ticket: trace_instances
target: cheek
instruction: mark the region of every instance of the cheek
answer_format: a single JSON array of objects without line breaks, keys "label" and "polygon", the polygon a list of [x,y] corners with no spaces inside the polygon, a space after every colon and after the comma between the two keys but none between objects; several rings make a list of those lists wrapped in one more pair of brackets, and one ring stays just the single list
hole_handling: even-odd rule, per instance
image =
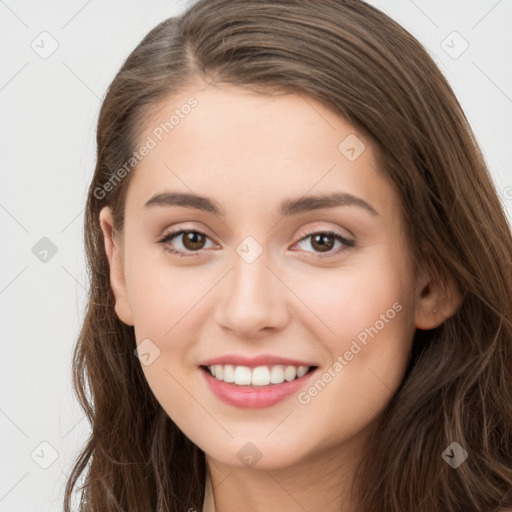
[{"label": "cheek", "polygon": [[372,335],[376,336],[391,331],[399,332],[401,324],[398,310],[403,310],[403,295],[395,280],[391,279],[389,275],[377,274],[373,276],[370,272],[360,275],[355,275],[343,280],[339,288],[330,298],[330,304],[326,304],[334,331],[339,334],[342,340],[357,339],[364,344],[367,337]]},{"label": "cheek", "polygon": [[298,397],[302,416],[296,415],[294,428],[298,428],[303,420],[307,424],[307,416],[316,415],[320,423],[326,426],[323,432],[325,439],[349,438],[374,421],[383,411],[401,383],[409,355],[415,326],[409,319],[408,305],[402,303],[399,291],[392,287],[392,283],[384,280],[380,290],[373,284],[367,287],[357,286],[346,286],[344,291],[333,292],[328,298],[318,299],[325,306],[323,319],[336,334],[327,333],[325,328],[316,328],[317,336],[323,347],[328,349],[329,359],[311,386],[303,390]]},{"label": "cheek", "polygon": [[[314,276],[303,277],[294,281],[294,288],[305,304],[315,315],[306,315],[310,320],[310,328],[314,330],[322,341],[329,340],[328,345],[334,350],[342,349],[346,340],[351,340],[376,324],[379,331],[384,330],[382,322],[386,325],[385,329],[389,331],[388,325],[394,324],[393,328],[403,327],[400,321],[396,321],[403,313],[398,314],[397,309],[404,311],[410,299],[407,295],[407,283],[403,280],[404,270],[390,260],[381,257],[378,261],[365,261],[343,266],[338,269],[323,269]],[[359,337],[364,342],[364,333]]]},{"label": "cheek", "polygon": [[[351,403],[359,398],[366,402],[374,400],[376,405],[385,402],[400,383],[409,355],[414,332],[413,298],[409,292],[408,269],[384,253],[378,258],[331,271],[329,279],[317,281],[314,287],[310,284],[307,296],[307,306],[319,316],[307,315],[307,327],[328,351],[330,358],[326,365],[337,364],[330,372],[344,377],[333,379],[345,395],[347,389],[351,390]],[[306,289],[306,281],[301,284],[304,294]]]},{"label": "cheek", "polygon": [[[141,357],[142,369],[149,386],[170,417],[183,419],[188,417],[186,412],[190,406],[190,397],[184,386],[190,377],[191,365],[191,350],[197,338],[191,334],[194,324],[194,316],[199,310],[200,302],[205,293],[204,281],[202,286],[197,284],[197,276],[193,277],[185,272],[177,272],[160,263],[152,266],[144,265],[145,271],[140,273],[138,278],[133,280],[132,306],[134,317],[135,336],[138,344],[146,344],[152,361],[146,365]],[[189,428],[186,423],[182,428]]]},{"label": "cheek", "polygon": [[[129,299],[133,314],[135,326],[141,336],[148,337],[152,335],[158,339],[165,340],[171,337],[175,329],[179,327],[183,321],[187,322],[187,316],[194,306],[202,300],[208,290],[208,275],[202,276],[194,266],[177,268],[171,265],[162,249],[157,251],[149,251],[134,253],[127,272],[127,284]],[[212,282],[214,276],[210,276]]]},{"label": "cheek", "polygon": [[[141,254],[131,260],[131,271],[127,272],[127,284],[134,322],[135,335],[137,342],[150,356],[151,363],[146,365],[141,357],[142,369],[151,388],[161,403],[165,403],[170,411],[179,406],[186,397],[180,395],[180,383],[188,377],[187,373],[193,367],[190,349],[198,339],[189,333],[194,329],[195,320],[205,295],[210,287],[207,278],[201,279],[194,270],[172,268],[163,257],[155,257]],[[212,283],[215,276],[211,276]]]}]

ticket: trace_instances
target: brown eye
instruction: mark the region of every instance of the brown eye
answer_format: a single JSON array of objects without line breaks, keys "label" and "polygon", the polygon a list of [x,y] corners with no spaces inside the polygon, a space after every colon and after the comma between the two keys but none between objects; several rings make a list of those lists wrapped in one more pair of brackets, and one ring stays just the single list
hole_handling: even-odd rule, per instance
[{"label": "brown eye", "polygon": [[[202,254],[202,249],[210,248],[214,245],[209,237],[203,233],[195,230],[179,230],[166,234],[159,242],[167,252],[181,256],[198,256]],[[205,245],[210,242],[210,245]]]},{"label": "brown eye", "polygon": [[326,252],[330,250],[334,247],[335,240],[335,236],[325,233],[319,233],[311,236],[311,246],[320,252]]},{"label": "brown eye", "polygon": [[[352,248],[356,245],[354,240],[348,240],[340,234],[335,232],[328,231],[324,232],[316,232],[310,233],[303,237],[297,244],[302,251],[309,253],[313,253],[320,257],[328,257],[337,255],[345,252]],[[303,244],[303,248],[299,246]],[[307,245],[311,250],[309,251]]]},{"label": "brown eye", "polygon": [[207,238],[201,233],[193,231],[183,231],[183,237],[182,241],[185,248],[192,251],[202,249]]}]

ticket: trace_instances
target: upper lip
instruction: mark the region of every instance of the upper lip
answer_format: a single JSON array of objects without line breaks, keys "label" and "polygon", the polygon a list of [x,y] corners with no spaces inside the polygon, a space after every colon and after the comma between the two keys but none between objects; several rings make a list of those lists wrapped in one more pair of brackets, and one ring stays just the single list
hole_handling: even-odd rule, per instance
[{"label": "upper lip", "polygon": [[209,359],[202,362],[199,366],[225,365],[228,364],[235,366],[242,366],[251,367],[279,365],[294,366],[304,366],[311,367],[316,365],[308,362],[290,358],[264,354],[254,357],[250,357],[234,354],[226,354],[222,356]]}]

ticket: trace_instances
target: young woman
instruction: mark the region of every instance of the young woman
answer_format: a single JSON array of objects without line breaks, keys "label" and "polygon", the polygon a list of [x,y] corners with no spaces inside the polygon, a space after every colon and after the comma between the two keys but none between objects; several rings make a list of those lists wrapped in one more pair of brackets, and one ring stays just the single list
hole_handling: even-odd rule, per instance
[{"label": "young woman", "polygon": [[194,511],[492,512],[512,507],[512,240],[510,228],[480,150],[452,90],[420,43],[383,13],[357,0],[202,0],[153,29],[127,59],[108,90],[98,122],[96,170],[89,190],[85,223],[86,250],[90,269],[90,299],[74,357],[74,384],[93,431],[74,467],[66,487],[65,510],[70,512],[73,490],[82,474],[81,511]]}]

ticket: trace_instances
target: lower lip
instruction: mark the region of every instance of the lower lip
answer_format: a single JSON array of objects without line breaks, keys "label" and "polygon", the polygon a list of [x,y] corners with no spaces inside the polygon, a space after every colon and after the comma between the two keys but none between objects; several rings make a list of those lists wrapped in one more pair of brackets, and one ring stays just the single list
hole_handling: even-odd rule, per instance
[{"label": "lower lip", "polygon": [[300,390],[316,371],[316,369],[299,378],[289,382],[286,381],[280,384],[273,384],[266,386],[259,387],[241,386],[219,380],[214,377],[206,370],[202,368],[200,370],[203,374],[209,388],[219,399],[228,404],[237,407],[251,409],[263,408],[272,406],[280,402]]}]

